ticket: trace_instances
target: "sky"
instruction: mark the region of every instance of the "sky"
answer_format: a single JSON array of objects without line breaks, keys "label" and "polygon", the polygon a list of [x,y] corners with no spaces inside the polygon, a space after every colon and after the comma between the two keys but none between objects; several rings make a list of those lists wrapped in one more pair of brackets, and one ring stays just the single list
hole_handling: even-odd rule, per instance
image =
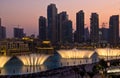
[{"label": "sky", "polygon": [[100,27],[104,21],[104,23],[107,23],[106,26],[107,27],[108,27],[109,19],[110,16],[113,15],[120,14],[120,0],[0,0],[0,18],[2,18],[2,26],[5,26],[7,30],[7,37],[13,37],[13,28],[18,26],[18,24],[20,28],[24,28],[25,33],[28,35],[34,34],[38,35],[38,22],[39,16],[43,16],[47,17],[47,6],[51,3],[52,3],[56,4],[57,10],[58,8],[58,13],[63,11],[67,11],[68,16],[69,14],[69,19],[73,21],[73,29],[77,28],[76,27],[76,13],[81,10],[83,10],[85,13],[85,22],[86,26],[90,27],[90,16],[92,12],[97,12],[99,15],[99,21]]}]

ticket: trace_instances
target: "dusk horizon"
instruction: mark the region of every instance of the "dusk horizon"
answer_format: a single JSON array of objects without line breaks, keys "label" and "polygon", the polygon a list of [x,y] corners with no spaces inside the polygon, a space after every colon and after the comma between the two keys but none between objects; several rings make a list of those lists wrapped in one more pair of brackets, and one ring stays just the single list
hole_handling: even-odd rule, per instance
[{"label": "dusk horizon", "polygon": [[120,0],[0,0],[0,78],[120,78]]},{"label": "dusk horizon", "polygon": [[119,5],[120,1],[118,0],[115,1],[111,0],[107,1],[109,0],[103,1],[105,0],[97,1],[96,0],[90,1],[86,1],[80,0],[82,1],[75,0],[70,1],[66,0],[67,1],[55,0],[45,0],[47,1],[41,0],[34,1],[32,0],[20,0],[18,1],[14,0],[8,1],[10,0],[1,0],[0,3],[0,17],[2,20],[2,26],[5,26],[7,30],[7,37],[13,37],[13,28],[18,26],[18,24],[20,28],[24,28],[25,33],[28,35],[35,34],[37,37],[38,33],[38,22],[39,16],[43,16],[47,18],[47,6],[52,3],[55,4],[56,4],[57,10],[58,8],[58,13],[63,12],[61,11],[66,11],[69,16],[69,19],[72,20],[73,24],[73,29],[76,29],[76,13],[80,11],[81,10],[83,10],[85,14],[85,26],[88,27],[90,26],[90,19],[91,13],[92,13],[96,12],[99,16],[99,28],[102,24],[103,23],[107,23],[106,26],[107,28],[109,25],[109,20],[110,16],[115,15],[119,15],[120,11]]}]

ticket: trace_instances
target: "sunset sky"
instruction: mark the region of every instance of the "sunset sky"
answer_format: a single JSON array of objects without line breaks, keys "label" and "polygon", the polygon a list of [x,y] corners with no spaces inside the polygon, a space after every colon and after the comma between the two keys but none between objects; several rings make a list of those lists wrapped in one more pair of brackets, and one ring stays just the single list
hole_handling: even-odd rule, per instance
[{"label": "sunset sky", "polygon": [[[73,27],[75,30],[76,22],[76,12],[80,11],[78,10],[83,10],[85,13],[85,23],[88,27],[90,24],[90,16],[92,12],[97,12],[99,14],[100,26],[101,26],[103,22],[108,23],[109,21],[109,17],[112,15],[120,14],[120,0],[0,0],[0,18],[2,18],[2,25],[6,27],[7,29],[7,37],[12,37],[13,35],[13,27],[17,27],[17,25],[20,25],[21,28],[24,28],[25,33],[27,33],[27,35],[34,34],[38,35],[38,20],[39,16],[47,16],[47,6],[51,3],[52,3],[56,4],[58,11],[59,12],[63,11],[67,11],[67,12],[69,16],[69,20],[70,18],[73,22]],[[108,24],[107,25],[108,27]]]}]

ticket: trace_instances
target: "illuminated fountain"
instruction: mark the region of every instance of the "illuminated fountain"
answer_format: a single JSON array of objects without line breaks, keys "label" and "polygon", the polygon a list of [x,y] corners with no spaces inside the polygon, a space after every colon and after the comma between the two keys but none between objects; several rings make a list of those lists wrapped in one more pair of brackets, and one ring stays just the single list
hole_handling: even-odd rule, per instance
[{"label": "illuminated fountain", "polygon": [[0,68],[4,67],[4,66],[11,58],[12,57],[6,56],[0,56]]},{"label": "illuminated fountain", "polygon": [[116,49],[104,48],[100,48],[95,50],[98,54],[100,58],[102,58],[106,60],[111,60],[120,58],[120,49]]},{"label": "illuminated fountain", "polygon": [[96,53],[92,50],[84,50],[73,49],[69,50],[59,50],[57,51],[60,55],[62,58],[60,61],[61,61],[61,65],[64,66],[68,66],[69,65],[70,66],[75,65],[88,64],[95,63],[93,62],[98,62],[99,59],[98,58]]},{"label": "illuminated fountain", "polygon": [[50,55],[40,54],[31,54],[29,55],[25,55],[17,56],[19,60],[20,59],[23,63],[23,64],[28,66],[32,66],[37,65],[35,66],[40,65],[42,65],[46,60],[49,56]]},{"label": "illuminated fountain", "polygon": [[59,50],[58,52],[61,56],[63,58],[74,58],[72,59],[77,58],[79,58],[77,59],[82,58],[90,58],[94,53],[94,51],[90,50],[81,50],[74,49],[70,50]]}]

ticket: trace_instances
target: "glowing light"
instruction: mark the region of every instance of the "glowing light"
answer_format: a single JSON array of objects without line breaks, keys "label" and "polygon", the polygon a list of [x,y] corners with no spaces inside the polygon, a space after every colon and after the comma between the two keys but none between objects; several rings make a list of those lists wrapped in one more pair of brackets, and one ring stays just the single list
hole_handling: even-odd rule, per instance
[{"label": "glowing light", "polygon": [[21,38],[24,40],[29,40],[31,38],[25,37]]},{"label": "glowing light", "polygon": [[43,49],[41,50],[46,49],[44,50],[49,49],[55,49],[52,47],[47,47],[49,48],[43,47],[45,48],[41,47],[43,48],[37,47],[37,49]]},{"label": "glowing light", "polygon": [[25,65],[32,66],[36,65],[40,65],[44,63],[45,61],[49,56],[50,55],[38,54],[32,54],[28,55],[17,56],[23,63]]},{"label": "glowing light", "polygon": [[119,73],[120,71],[120,69],[118,68],[114,69],[111,69],[107,70],[107,73]]},{"label": "glowing light", "polygon": [[81,50],[73,49],[71,50],[58,50],[58,52],[61,56],[63,58],[90,58],[95,52],[91,50]]},{"label": "glowing light", "polygon": [[43,41],[43,44],[49,44],[51,42],[49,41]]},{"label": "glowing light", "polygon": [[5,64],[9,61],[11,57],[7,56],[0,56],[0,66],[1,68],[4,67]]},{"label": "glowing light", "polygon": [[115,57],[116,56],[120,56],[120,49],[116,49],[104,48],[103,49],[101,48],[97,49],[96,48],[96,52],[97,52],[99,56],[110,56]]}]

